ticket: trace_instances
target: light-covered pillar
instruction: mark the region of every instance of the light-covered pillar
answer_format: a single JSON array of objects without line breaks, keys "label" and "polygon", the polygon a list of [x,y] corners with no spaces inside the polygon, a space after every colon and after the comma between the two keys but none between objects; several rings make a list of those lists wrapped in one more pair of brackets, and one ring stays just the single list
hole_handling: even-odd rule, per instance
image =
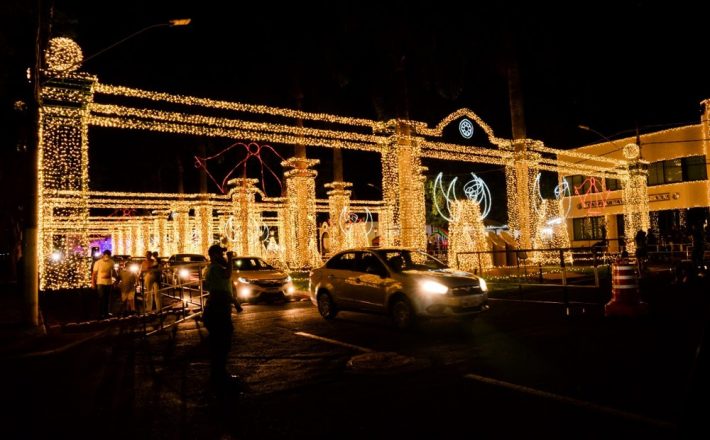
[{"label": "light-covered pillar", "polygon": [[173,233],[173,243],[174,253],[189,253],[189,244],[191,237],[191,232],[189,226],[189,206],[184,201],[175,205],[172,211]]},{"label": "light-covered pillar", "polygon": [[141,239],[139,243],[139,247],[137,255],[145,255],[147,251],[154,251],[151,247],[150,239],[151,235],[150,227],[152,222],[150,218],[141,218],[140,221],[141,235]]},{"label": "light-covered pillar", "polygon": [[286,184],[286,201],[284,225],[285,238],[282,242],[285,246],[285,257],[289,267],[302,269],[317,266],[320,262],[320,257],[317,248],[317,233],[315,199],[315,178],[318,173],[310,168],[318,164],[319,160],[295,157],[282,162],[282,166],[290,169],[284,173]]},{"label": "light-covered pillar", "polygon": [[390,210],[384,216],[388,222],[384,224],[380,220],[380,231],[390,230],[381,236],[386,237],[385,245],[398,245],[422,249],[426,249],[424,178],[423,173],[425,169],[421,164],[421,155],[420,138],[416,137],[415,129],[405,121],[397,121],[389,142],[383,153],[382,162],[382,168],[383,179],[382,184],[384,205]]},{"label": "light-covered pillar", "polygon": [[[85,287],[90,284],[90,251],[88,229],[88,198],[89,184],[88,161],[88,135],[89,105],[93,100],[95,77],[75,70],[81,62],[81,49],[75,42],[67,38],[56,38],[51,40],[46,55],[47,69],[42,83],[38,127],[37,174],[37,246],[26,250],[25,259],[33,264],[35,254],[40,290]],[[64,199],[60,207],[51,202],[56,196]],[[33,304],[37,298],[33,293],[28,301]],[[32,278],[27,283],[36,283]],[[53,219],[61,220],[55,223]]]},{"label": "light-covered pillar", "polygon": [[650,226],[647,185],[648,171],[648,162],[640,160],[640,150],[637,144],[627,144],[624,148],[624,156],[629,161],[628,168],[628,177],[623,183],[622,197],[624,210],[624,231],[626,245],[626,249],[631,256],[636,249],[634,238],[639,229],[647,232]]},{"label": "light-covered pillar", "polygon": [[352,187],[352,183],[339,181],[323,185],[330,190],[327,192],[329,205],[329,225],[328,234],[329,246],[328,253],[333,254],[347,247],[346,238],[344,231],[344,221],[343,217],[349,214],[351,192],[348,188]]},{"label": "light-covered pillar", "polygon": [[125,239],[124,228],[120,225],[115,225],[112,234],[112,253],[115,255],[125,255]]},{"label": "light-covered pillar", "polygon": [[227,235],[231,243],[232,249],[239,255],[263,255],[260,243],[260,231],[259,227],[261,223],[260,214],[256,208],[256,200],[255,195],[260,192],[256,185],[259,179],[247,178],[237,178],[229,181],[228,183],[231,187],[229,194],[232,200],[232,214],[231,221],[227,221]]},{"label": "light-covered pillar", "polygon": [[134,256],[140,256],[139,249],[139,242],[141,239],[141,229],[139,225],[136,221],[132,221],[129,229],[130,239],[129,255]]},{"label": "light-covered pillar", "polygon": [[194,217],[196,236],[196,252],[207,256],[207,251],[212,243],[212,208],[208,200],[201,200],[194,208],[195,215]]},{"label": "light-covered pillar", "polygon": [[532,247],[532,238],[537,228],[537,218],[532,211],[531,198],[535,189],[534,183],[537,173],[536,167],[530,165],[536,164],[540,155],[527,152],[526,140],[516,141],[513,157],[513,161],[505,166],[506,185],[508,209],[508,223],[516,239],[519,248],[528,249]]}]

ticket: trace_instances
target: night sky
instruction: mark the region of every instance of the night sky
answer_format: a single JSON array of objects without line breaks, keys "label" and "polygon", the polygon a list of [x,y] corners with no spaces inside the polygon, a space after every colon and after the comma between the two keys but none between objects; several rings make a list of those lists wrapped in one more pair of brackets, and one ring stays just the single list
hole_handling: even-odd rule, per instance
[{"label": "night sky", "polygon": [[[555,148],[568,148],[600,140],[598,135],[578,129],[579,124],[587,125],[612,138],[638,130],[645,132],[672,126],[699,123],[702,99],[710,98],[710,84],[707,73],[707,11],[696,4],[627,1],[542,4],[538,2],[486,2],[408,1],[385,6],[378,2],[304,2],[290,4],[198,1],[182,7],[171,1],[124,0],[108,10],[100,2],[55,1],[51,34],[75,38],[87,57],[141,28],[173,18],[192,17],[189,28],[154,28],[87,62],[83,68],[105,83],[232,101],[277,106],[376,119],[407,117],[434,125],[451,112],[463,107],[471,108],[501,137],[511,137],[511,129],[506,72],[511,60],[517,61],[521,74],[527,135]],[[176,156],[183,158],[187,191],[194,191],[197,179],[191,159],[197,144],[208,141],[177,136],[146,136],[143,132],[91,129],[92,188],[175,191]],[[23,50],[32,47],[26,12],[18,12],[24,2],[10,2],[4,7],[3,56],[9,69],[4,73],[2,96],[5,111],[17,98],[13,80],[24,75]],[[379,176],[362,177],[346,166],[345,180],[356,181],[356,198],[374,197],[366,182],[379,183]],[[325,182],[329,177],[329,151],[309,149],[309,156],[320,157],[327,165],[319,170]],[[218,151],[234,141],[214,139],[209,142],[208,152]],[[371,158],[349,155],[350,163],[366,163]],[[283,156],[290,156],[290,147],[277,147]],[[452,175],[470,171],[444,169]],[[122,179],[113,178],[118,168]]]}]

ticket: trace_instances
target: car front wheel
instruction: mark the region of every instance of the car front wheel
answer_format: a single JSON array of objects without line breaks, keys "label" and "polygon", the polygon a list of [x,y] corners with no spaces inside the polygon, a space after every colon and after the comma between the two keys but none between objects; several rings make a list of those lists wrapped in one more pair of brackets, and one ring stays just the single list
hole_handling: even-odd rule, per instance
[{"label": "car front wheel", "polygon": [[414,326],[415,320],[414,311],[409,301],[403,297],[395,301],[392,307],[392,318],[396,326],[400,329],[408,329]]},{"label": "car front wheel", "polygon": [[318,310],[320,314],[324,319],[329,320],[333,319],[337,315],[337,311],[334,303],[330,294],[324,292],[318,295],[317,302],[318,306]]}]

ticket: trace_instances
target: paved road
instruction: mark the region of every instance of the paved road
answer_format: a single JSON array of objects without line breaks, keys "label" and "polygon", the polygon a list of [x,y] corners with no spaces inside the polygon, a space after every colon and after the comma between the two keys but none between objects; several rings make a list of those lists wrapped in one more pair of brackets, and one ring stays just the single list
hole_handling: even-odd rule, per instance
[{"label": "paved road", "polygon": [[569,317],[562,306],[549,301],[527,302],[503,295],[492,301],[491,311],[472,323],[435,322],[409,333],[396,330],[386,317],[343,312],[332,322],[322,320],[310,302],[245,306],[246,311],[234,318],[238,326],[229,365],[245,379],[251,389],[246,395],[217,398],[207,389],[208,361],[204,330],[193,321],[146,339],[119,333],[54,357],[24,360],[4,365],[9,408],[2,413],[11,438],[36,438],[59,434],[73,438],[232,438],[436,436],[457,435],[503,438],[518,435],[552,438],[605,438],[627,435],[637,438],[675,438],[683,414],[694,355],[706,315],[704,298],[680,291],[667,293],[666,303],[675,305],[662,314],[634,320],[604,319],[601,304],[572,308]]}]

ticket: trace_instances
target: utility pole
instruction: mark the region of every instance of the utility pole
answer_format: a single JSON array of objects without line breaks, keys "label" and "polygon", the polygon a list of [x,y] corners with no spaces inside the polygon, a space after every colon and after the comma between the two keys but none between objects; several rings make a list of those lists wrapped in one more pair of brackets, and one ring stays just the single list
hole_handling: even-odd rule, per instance
[{"label": "utility pole", "polygon": [[33,65],[31,71],[32,90],[29,108],[29,114],[31,119],[27,157],[27,197],[24,205],[25,209],[22,256],[23,260],[23,276],[22,283],[24,303],[23,320],[26,325],[44,332],[43,326],[41,326],[39,308],[39,286],[37,236],[38,230],[38,212],[37,208],[38,192],[38,173],[37,166],[39,142],[39,131],[41,92],[41,72],[44,62],[44,49],[47,45],[52,10],[46,1],[36,0],[35,4],[34,43]]}]

